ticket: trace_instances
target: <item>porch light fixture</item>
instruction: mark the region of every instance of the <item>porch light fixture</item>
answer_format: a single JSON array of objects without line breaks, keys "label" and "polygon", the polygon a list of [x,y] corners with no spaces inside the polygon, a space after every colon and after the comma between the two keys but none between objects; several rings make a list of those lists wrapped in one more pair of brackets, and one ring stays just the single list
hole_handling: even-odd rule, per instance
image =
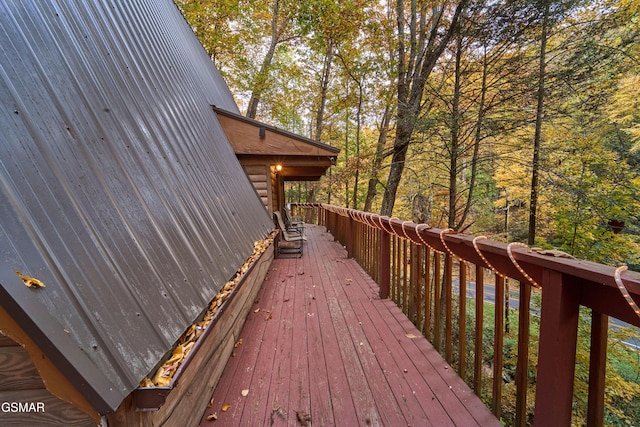
[{"label": "porch light fixture", "polygon": [[278,172],[282,171],[282,167],[283,168],[281,164],[277,164],[275,167]]},{"label": "porch light fixture", "polygon": [[264,126],[260,126],[259,129],[259,136],[261,139],[265,138],[266,134],[266,128]]}]

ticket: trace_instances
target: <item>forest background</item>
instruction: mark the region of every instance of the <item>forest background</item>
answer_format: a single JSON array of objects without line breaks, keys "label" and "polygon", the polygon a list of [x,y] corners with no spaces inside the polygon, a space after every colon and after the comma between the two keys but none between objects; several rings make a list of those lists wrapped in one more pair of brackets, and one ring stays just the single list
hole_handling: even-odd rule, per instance
[{"label": "forest background", "polygon": [[[557,248],[579,258],[640,271],[640,2],[636,0],[575,0],[453,1],[394,0],[174,0],[224,77],[243,114],[342,149],[336,164],[319,183],[287,183],[287,201],[330,203],[506,241],[518,241],[545,248]],[[606,425],[635,425],[640,416],[639,352],[621,344],[638,331],[612,331],[607,367]],[[584,422],[588,379],[589,312],[581,312],[573,420],[577,426]],[[501,419],[509,426],[513,420],[514,384],[506,384]],[[505,366],[513,366],[517,330],[506,335]],[[484,354],[493,354],[490,338]],[[488,391],[476,391],[487,402]],[[535,344],[530,359],[537,360]]]},{"label": "forest background", "polygon": [[507,241],[521,241],[541,247],[554,247],[581,258],[612,265],[625,264],[640,271],[640,2],[629,0],[573,1],[520,0],[507,2],[462,1],[274,0],[175,0],[227,83],[244,114],[342,149],[337,164],[320,182],[288,184],[288,201],[331,203]]}]

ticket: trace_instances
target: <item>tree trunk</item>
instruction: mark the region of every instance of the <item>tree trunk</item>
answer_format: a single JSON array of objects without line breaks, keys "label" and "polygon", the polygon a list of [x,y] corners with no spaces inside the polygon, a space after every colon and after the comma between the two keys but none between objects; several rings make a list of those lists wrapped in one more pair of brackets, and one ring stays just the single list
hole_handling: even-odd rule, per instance
[{"label": "tree trunk", "polygon": [[539,78],[537,96],[537,103],[535,129],[532,165],[532,174],[528,232],[528,245],[534,245],[535,241],[536,229],[537,207],[539,191],[539,166],[540,149],[542,137],[542,123],[544,116],[545,83],[546,71],[546,54],[547,36],[549,16],[549,2],[546,2],[543,18],[543,23],[540,44],[539,73]]},{"label": "tree trunk", "polygon": [[333,41],[329,41],[325,55],[321,85],[321,98],[316,115],[315,132],[314,139],[320,142],[322,133],[324,114],[328,90],[330,73],[333,60]]},{"label": "tree trunk", "polygon": [[397,191],[404,167],[404,164],[414,125],[405,124],[401,126],[400,115],[398,117],[399,122],[397,128],[390,168],[381,208],[381,215],[391,216],[393,211]]},{"label": "tree trunk", "polygon": [[476,122],[474,141],[473,152],[471,163],[471,174],[467,199],[465,206],[460,219],[456,225],[455,229],[458,230],[462,229],[472,205],[478,166],[479,148],[482,137],[481,136],[482,124],[485,114],[485,107],[487,88],[487,76],[488,64],[485,45],[483,59],[483,67],[481,89],[481,95],[478,110],[478,114]]},{"label": "tree trunk", "polygon": [[458,170],[458,161],[460,154],[460,137],[459,133],[460,125],[460,104],[461,86],[460,77],[461,72],[462,38],[458,37],[455,56],[454,85],[454,89],[452,103],[451,128],[450,162],[449,169],[449,200],[448,227],[453,229],[456,225],[456,220],[458,192],[457,186]]},{"label": "tree trunk", "polygon": [[356,167],[354,179],[353,196],[352,194],[353,199],[352,204],[353,209],[358,210],[358,205],[357,198],[358,194],[359,176],[360,147],[361,129],[361,116],[363,100],[363,89],[361,81],[357,79],[349,72],[349,73],[358,86],[358,105],[356,113]]},{"label": "tree trunk", "polygon": [[397,190],[403,173],[407,152],[418,117],[421,111],[423,93],[425,85],[433,68],[453,35],[458,31],[458,23],[461,12],[469,1],[461,1],[457,4],[450,23],[442,34],[441,23],[446,7],[437,5],[432,7],[432,16],[427,24],[425,7],[418,10],[415,0],[411,2],[411,14],[409,44],[409,53],[406,52],[405,35],[405,0],[397,0],[396,5],[398,43],[397,124],[396,138],[394,142],[392,160],[381,208],[381,215],[391,216],[395,202]]},{"label": "tree trunk", "polygon": [[391,108],[388,104],[385,109],[379,129],[379,135],[376,147],[376,150],[372,165],[371,177],[368,183],[368,188],[364,207],[364,211],[371,212],[373,201],[377,193],[377,184],[379,183],[378,172],[382,164],[385,146],[390,123],[392,115],[391,112]]},{"label": "tree trunk", "polygon": [[279,0],[274,0],[272,20],[272,30],[270,46],[264,58],[260,69],[255,78],[251,97],[247,109],[246,116],[250,118],[255,118],[260,100],[263,91],[268,77],[269,69],[271,65],[277,44],[279,43],[280,33],[278,26]]}]

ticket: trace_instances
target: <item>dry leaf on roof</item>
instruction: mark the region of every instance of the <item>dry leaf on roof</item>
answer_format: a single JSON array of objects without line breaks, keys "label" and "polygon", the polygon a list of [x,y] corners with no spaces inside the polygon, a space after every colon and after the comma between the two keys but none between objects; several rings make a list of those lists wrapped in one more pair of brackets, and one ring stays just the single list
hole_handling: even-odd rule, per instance
[{"label": "dry leaf on roof", "polygon": [[45,287],[44,283],[41,281],[32,277],[24,275],[20,272],[16,271],[16,275],[21,279],[26,286],[32,289],[36,289],[38,288]]},{"label": "dry leaf on roof", "polygon": [[215,413],[208,415],[206,418],[207,421],[214,421],[218,419],[217,414],[218,413]]},{"label": "dry leaf on roof", "polygon": [[413,334],[409,333],[407,333],[406,336],[407,338],[412,339],[418,338],[417,337],[417,336]]},{"label": "dry leaf on roof", "polygon": [[228,411],[230,408],[231,407],[230,403],[226,403],[222,406],[221,410],[224,412]]},{"label": "dry leaf on roof", "polygon": [[244,397],[248,396],[249,392],[249,389],[244,389],[243,391],[242,389],[241,395]]}]

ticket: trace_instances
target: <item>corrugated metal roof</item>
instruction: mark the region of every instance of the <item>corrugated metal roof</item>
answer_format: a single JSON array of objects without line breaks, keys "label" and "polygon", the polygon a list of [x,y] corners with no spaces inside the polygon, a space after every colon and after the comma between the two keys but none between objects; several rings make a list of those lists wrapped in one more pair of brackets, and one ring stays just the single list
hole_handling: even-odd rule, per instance
[{"label": "corrugated metal roof", "polygon": [[[154,366],[253,250],[253,241],[264,237],[274,226],[238,162],[210,104],[238,112],[228,88],[172,1],[112,0],[27,2],[3,0],[0,4],[0,130],[0,304],[20,322],[102,413],[114,408]],[[42,280],[47,287],[29,290],[15,272]]]}]

